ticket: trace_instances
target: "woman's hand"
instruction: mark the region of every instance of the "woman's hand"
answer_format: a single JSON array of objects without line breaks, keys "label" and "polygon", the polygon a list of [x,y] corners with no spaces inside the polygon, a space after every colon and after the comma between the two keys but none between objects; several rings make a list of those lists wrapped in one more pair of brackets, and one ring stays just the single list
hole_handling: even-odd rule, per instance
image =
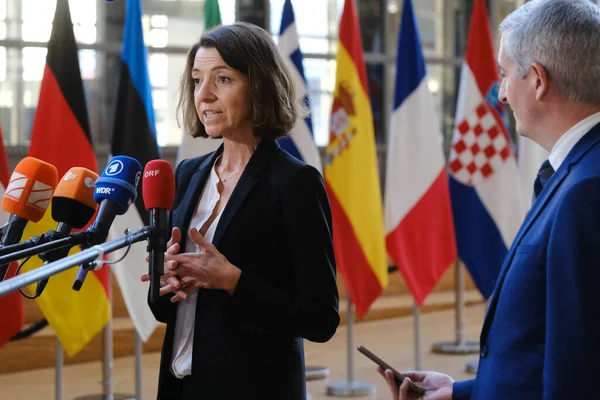
[{"label": "woman's hand", "polygon": [[[171,292],[175,292],[175,295],[181,298],[187,298],[187,296],[194,288],[187,288],[185,282],[180,281],[177,276],[168,276],[162,275],[160,281],[160,296]],[[164,256],[177,254],[180,248],[181,232],[179,228],[175,227],[172,230],[172,234],[171,238],[167,244],[167,250]],[[150,274],[144,274],[141,278],[142,283],[150,281]],[[164,269],[167,270],[169,262],[165,262]],[[146,257],[146,262],[149,262],[149,256]]]},{"label": "woman's hand", "polygon": [[[191,238],[198,246],[200,251],[196,253],[168,254],[164,257],[166,261],[164,275],[166,279],[177,276],[185,283],[187,287],[191,286],[194,290],[200,288],[221,289],[233,295],[242,271],[230,263],[216,248],[212,243],[208,242],[204,238],[196,228],[190,228],[190,234]],[[180,299],[175,299],[179,293],[172,300],[177,301]]]}]

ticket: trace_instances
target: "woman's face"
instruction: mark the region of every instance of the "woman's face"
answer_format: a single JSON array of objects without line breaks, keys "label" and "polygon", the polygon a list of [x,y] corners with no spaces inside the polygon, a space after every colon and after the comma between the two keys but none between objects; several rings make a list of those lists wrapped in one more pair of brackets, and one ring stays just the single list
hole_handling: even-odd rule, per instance
[{"label": "woman's face", "polygon": [[196,54],[192,70],[192,77],[194,84],[194,102],[200,121],[204,125],[206,133],[211,137],[229,137],[246,133],[252,134],[252,122],[250,116],[250,93],[247,77],[240,72],[233,69],[225,63],[216,49],[200,47]]}]

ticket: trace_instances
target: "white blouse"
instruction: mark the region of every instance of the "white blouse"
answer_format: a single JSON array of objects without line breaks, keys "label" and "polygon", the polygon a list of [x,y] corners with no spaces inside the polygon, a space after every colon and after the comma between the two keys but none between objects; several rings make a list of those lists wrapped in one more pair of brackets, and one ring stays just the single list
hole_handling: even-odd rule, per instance
[{"label": "white blouse", "polygon": [[[182,378],[191,374],[193,346],[197,292],[197,290],[188,295],[187,299],[179,301],[177,308],[177,313],[173,346],[171,369],[172,374],[177,378]],[[210,176],[202,192],[195,212],[190,222],[190,227],[196,227],[199,231],[212,214],[215,207],[220,199],[220,195],[217,186],[219,182],[219,178],[213,165]],[[207,241],[212,242],[222,212],[220,212],[208,228],[204,237]],[[198,252],[199,248],[191,238],[188,229],[185,252],[190,253]]]}]

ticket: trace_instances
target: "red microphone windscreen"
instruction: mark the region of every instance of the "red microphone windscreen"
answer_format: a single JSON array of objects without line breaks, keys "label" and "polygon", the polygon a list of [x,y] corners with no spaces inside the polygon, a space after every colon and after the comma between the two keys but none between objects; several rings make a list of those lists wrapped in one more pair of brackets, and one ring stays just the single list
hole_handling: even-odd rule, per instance
[{"label": "red microphone windscreen", "polygon": [[175,193],[175,179],[173,169],[171,165],[168,161],[159,159],[150,161],[145,166],[142,185],[142,192],[144,203],[146,210],[157,209],[157,208],[171,210],[173,205]]},{"label": "red microphone windscreen", "polygon": [[9,183],[2,201],[2,209],[7,212],[33,222],[37,222],[42,219],[49,204],[58,181],[58,173],[57,168],[50,164],[33,157],[26,157],[18,163],[10,178]]}]

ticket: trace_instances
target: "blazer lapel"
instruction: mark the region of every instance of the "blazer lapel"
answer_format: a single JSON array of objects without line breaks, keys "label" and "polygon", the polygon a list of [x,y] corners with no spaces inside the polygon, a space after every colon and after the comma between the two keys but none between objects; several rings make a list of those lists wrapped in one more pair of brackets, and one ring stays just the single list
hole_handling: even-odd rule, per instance
[{"label": "blazer lapel", "polygon": [[529,230],[533,223],[545,208],[548,202],[553,196],[570,172],[573,165],[577,163],[590,148],[600,140],[600,124],[594,127],[578,142],[567,156],[563,163],[550,179],[531,209],[527,215],[516,236],[502,266],[490,304],[485,318],[481,336],[483,340],[487,334],[494,316],[500,291],[502,287],[504,279],[512,263],[516,249],[520,243],[523,237]]},{"label": "blazer lapel", "polygon": [[263,138],[249,161],[232,193],[230,198],[222,213],[221,217],[217,226],[212,243],[217,247],[222,239],[232,219],[259,180],[259,178],[267,162],[278,148],[277,144],[273,139]]},{"label": "blazer lapel", "polygon": [[182,232],[182,238],[180,242],[180,251],[185,252],[187,233],[191,219],[198,203],[199,199],[215,160],[223,150],[223,144],[210,156],[205,158],[198,168],[193,174],[185,191],[185,195],[181,202],[180,209],[181,211],[176,214],[173,221],[173,226],[179,226]]}]

